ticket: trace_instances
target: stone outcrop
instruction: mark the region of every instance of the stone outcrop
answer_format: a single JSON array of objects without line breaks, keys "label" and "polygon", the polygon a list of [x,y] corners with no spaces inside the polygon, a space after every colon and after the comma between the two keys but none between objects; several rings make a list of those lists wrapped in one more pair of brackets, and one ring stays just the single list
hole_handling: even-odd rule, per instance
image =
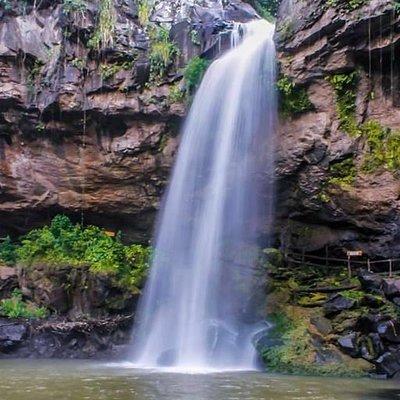
[{"label": "stone outcrop", "polygon": [[43,223],[57,213],[65,213],[78,219],[83,215],[85,222],[101,225],[113,230],[121,229],[129,240],[147,241],[176,149],[180,121],[186,110],[186,104],[170,99],[171,87],[182,78],[180,70],[192,56],[203,53],[212,58],[224,46],[233,20],[245,21],[257,15],[250,6],[237,0],[216,6],[218,2],[196,2],[183,10],[180,2],[158,1],[148,19],[157,25],[162,23],[171,26],[170,39],[175,41],[180,48],[179,57],[161,82],[149,85],[151,42],[140,18],[137,1],[129,0],[112,1],[110,38],[100,46],[92,43],[97,34],[99,15],[105,1],[98,0],[80,1],[77,9],[67,8],[62,1],[21,2],[9,0],[0,9],[0,233],[9,232],[20,233]]},{"label": "stone outcrop", "polygon": [[[372,257],[392,257],[400,254],[400,182],[397,171],[381,167],[366,172],[361,168],[370,149],[365,136],[347,134],[338,117],[336,92],[327,78],[336,74],[347,74],[357,70],[356,105],[355,119],[359,125],[372,120],[384,127],[398,132],[400,125],[400,112],[398,94],[399,76],[399,18],[394,9],[394,2],[389,0],[376,0],[366,1],[358,7],[349,5],[347,1],[337,1],[335,6],[323,0],[283,0],[278,21],[276,38],[281,73],[306,90],[313,110],[281,119],[278,150],[277,170],[279,181],[278,213],[283,227],[280,232],[283,244],[298,250],[320,251],[329,245],[331,252],[354,248],[363,250]],[[351,184],[332,184],[332,167],[344,160],[353,160],[357,173]]]}]

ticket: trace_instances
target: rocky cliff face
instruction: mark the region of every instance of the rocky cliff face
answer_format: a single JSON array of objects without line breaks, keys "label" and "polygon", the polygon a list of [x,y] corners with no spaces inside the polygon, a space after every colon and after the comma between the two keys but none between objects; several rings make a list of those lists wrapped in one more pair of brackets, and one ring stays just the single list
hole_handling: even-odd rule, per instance
[{"label": "rocky cliff face", "polygon": [[[193,56],[203,53],[212,58],[222,48],[233,20],[248,20],[256,15],[251,7],[236,0],[223,5],[216,1],[196,1],[189,7],[183,2],[157,1],[154,10],[145,9],[144,3],[126,0],[25,1],[7,0],[0,3],[0,232],[21,232],[43,222],[59,211],[77,217],[83,215],[86,222],[122,230],[133,240],[147,240],[176,148],[180,121],[186,110],[185,102],[172,97],[182,76],[181,69]],[[166,72],[155,82],[152,76],[152,34],[147,25],[171,27],[168,41],[174,41],[179,48],[168,63]]]},{"label": "rocky cliff face", "polygon": [[329,246],[333,249],[355,248],[364,250],[372,256],[394,256],[400,254],[400,230],[399,131],[400,125],[399,92],[399,19],[394,0],[352,1],[284,0],[281,5],[276,35],[282,82],[297,84],[295,90],[306,92],[310,105],[281,118],[279,139],[278,174],[280,180],[279,211],[283,227],[281,231],[283,243],[298,250],[317,251]]}]

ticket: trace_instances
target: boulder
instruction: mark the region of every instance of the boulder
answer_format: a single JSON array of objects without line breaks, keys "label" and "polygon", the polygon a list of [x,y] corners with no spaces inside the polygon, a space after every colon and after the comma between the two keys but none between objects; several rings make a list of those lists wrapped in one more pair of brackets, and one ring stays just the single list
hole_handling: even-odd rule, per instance
[{"label": "boulder", "polygon": [[383,278],[377,274],[372,273],[367,271],[363,269],[359,271],[358,276],[360,282],[363,289],[367,291],[374,292],[380,292],[382,287],[383,282]]},{"label": "boulder", "polygon": [[347,298],[340,294],[336,294],[332,296],[328,299],[328,301],[324,304],[324,308],[326,315],[334,314],[340,312],[344,310],[348,310],[352,308],[356,305],[356,301],[352,299]]},{"label": "boulder", "polygon": [[353,357],[357,357],[359,355],[360,349],[357,342],[358,341],[358,337],[356,333],[352,331],[352,333],[339,337],[338,342],[340,348],[347,354]]},{"label": "boulder", "polygon": [[383,292],[388,299],[391,299],[400,297],[400,279],[384,279],[383,281],[382,288]]},{"label": "boulder", "polygon": [[386,352],[375,361],[375,363],[378,369],[378,372],[385,373],[390,377],[392,377],[400,372],[400,350],[395,351],[390,351]]},{"label": "boulder", "polygon": [[2,299],[10,297],[14,289],[18,288],[18,275],[16,269],[11,267],[5,266],[0,266],[0,299]]},{"label": "boulder", "polygon": [[394,320],[388,320],[390,321],[385,321],[378,324],[377,327],[377,331],[381,338],[386,340],[392,343],[400,343],[400,324],[398,321]]},{"label": "boulder", "polygon": [[27,328],[25,324],[17,322],[14,323],[7,319],[0,319],[0,352],[7,353],[11,351],[16,347],[22,343],[26,336],[27,332]]}]

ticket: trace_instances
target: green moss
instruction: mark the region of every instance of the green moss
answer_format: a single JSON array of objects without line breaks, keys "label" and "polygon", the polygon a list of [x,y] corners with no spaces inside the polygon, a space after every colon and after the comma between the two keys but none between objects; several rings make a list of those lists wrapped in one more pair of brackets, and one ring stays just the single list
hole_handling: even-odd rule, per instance
[{"label": "green moss", "polygon": [[365,137],[368,148],[362,167],[365,172],[373,172],[382,167],[386,168],[391,171],[397,171],[400,167],[400,131],[392,130],[389,128],[384,127],[377,121],[371,120],[361,126],[361,133],[363,137]]},{"label": "green moss", "polygon": [[177,48],[176,44],[169,40],[169,31],[163,28],[159,27],[152,30],[150,34],[151,44],[149,57],[150,63],[150,81],[156,83],[162,80],[165,76],[170,68],[173,64],[176,58],[179,53],[179,49]]},{"label": "green moss", "polygon": [[338,74],[327,77],[327,79],[331,84],[335,91],[338,116],[341,128],[347,133],[352,136],[358,136],[360,133],[359,127],[356,118],[356,103],[357,93],[356,94],[359,78],[357,71],[353,71],[352,73],[344,74]]},{"label": "green moss", "polygon": [[201,81],[209,65],[209,61],[197,56],[190,60],[185,68],[184,77],[187,89],[190,94],[197,88]]},{"label": "green moss", "polygon": [[313,106],[308,97],[307,92],[305,88],[298,87],[289,77],[283,76],[277,82],[277,87],[279,92],[280,98],[280,111],[283,116],[291,116],[312,110]]},{"label": "green moss", "polygon": [[304,375],[348,376],[361,376],[365,375],[365,371],[361,369],[343,362],[335,361],[328,362],[321,364],[317,362],[316,350],[312,342],[312,337],[309,330],[307,319],[299,313],[294,313],[290,317],[287,312],[283,311],[273,314],[269,320],[274,324],[268,336],[275,345],[267,346],[260,350],[268,371],[282,373],[299,374]]},{"label": "green moss", "polygon": [[121,241],[118,235],[114,237],[98,227],[92,226],[84,227],[79,224],[73,224],[68,217],[60,215],[54,218],[50,225],[42,228],[33,230],[21,239],[21,243],[15,247],[17,263],[27,268],[44,264],[55,268],[65,265],[75,266],[88,265],[93,273],[112,276],[119,285],[134,289],[141,285],[147,270],[151,252],[150,248],[137,245],[125,246]]},{"label": "green moss", "polygon": [[326,3],[328,7],[334,7],[348,12],[353,11],[369,3],[370,0],[327,0],[327,3]]},{"label": "green moss", "polygon": [[328,183],[332,185],[345,186],[350,186],[354,184],[357,175],[357,171],[353,158],[349,158],[339,162],[330,165],[329,170],[330,177]]},{"label": "green moss", "polygon": [[11,318],[27,318],[32,319],[45,318],[48,313],[47,309],[43,307],[38,307],[32,304],[29,304],[24,301],[23,302],[22,293],[20,290],[15,289],[12,294],[11,298],[0,300],[0,315],[4,317]]},{"label": "green moss", "polygon": [[113,45],[115,31],[116,15],[114,7],[112,0],[100,0],[100,7],[98,19],[96,29],[91,37],[88,42],[88,47],[94,50],[99,51]]}]

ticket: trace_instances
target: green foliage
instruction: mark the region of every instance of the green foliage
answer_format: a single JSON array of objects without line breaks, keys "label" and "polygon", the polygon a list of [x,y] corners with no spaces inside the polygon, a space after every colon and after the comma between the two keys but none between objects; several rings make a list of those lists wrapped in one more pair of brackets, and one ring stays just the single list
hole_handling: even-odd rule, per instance
[{"label": "green foliage", "polygon": [[260,16],[268,20],[273,20],[277,15],[280,0],[252,0],[251,3]]},{"label": "green foliage", "polygon": [[360,133],[356,118],[356,100],[357,96],[356,91],[359,78],[357,72],[355,71],[348,74],[338,74],[327,77],[327,79],[331,84],[335,90],[338,116],[341,127],[344,131],[352,136],[356,136]]},{"label": "green foliage", "polygon": [[280,96],[280,111],[283,116],[291,116],[312,110],[313,106],[308,97],[306,89],[298,87],[289,77],[283,76],[277,82],[277,86]]},{"label": "green foliage", "polygon": [[151,12],[152,7],[148,0],[140,0],[138,4],[138,16],[140,24],[144,27],[145,27],[149,24]]},{"label": "green foliage", "polygon": [[175,43],[171,42],[169,36],[169,31],[161,27],[153,29],[150,35],[151,41],[151,45],[149,57],[150,63],[150,81],[157,82],[161,80],[167,73],[174,61],[176,56],[180,53]]},{"label": "green foliage", "polygon": [[355,10],[367,4],[371,0],[327,0],[327,3],[326,3],[328,7],[333,7],[338,8],[347,12],[350,12]]},{"label": "green foliage", "polygon": [[12,9],[12,5],[10,1],[11,0],[0,0],[0,8],[2,8],[6,11],[8,11]]},{"label": "green foliage", "polygon": [[0,242],[0,261],[6,264],[7,265],[14,265],[17,259],[16,252],[16,247],[12,242],[9,236],[7,236],[1,241]]},{"label": "green foliage", "polygon": [[72,66],[80,70],[81,72],[85,67],[86,63],[84,59],[80,58],[74,58],[71,62]]},{"label": "green foliage", "polygon": [[37,307],[33,305],[27,303],[23,301],[22,294],[20,290],[15,289],[12,294],[11,298],[0,300],[0,315],[9,318],[33,318],[31,319],[45,318],[48,313],[45,307]]},{"label": "green foliage", "polygon": [[361,135],[367,139],[368,151],[362,167],[365,172],[372,172],[381,167],[384,167],[392,171],[397,171],[400,167],[400,131],[391,130],[390,128],[385,128],[377,121],[371,120],[361,126]]},{"label": "green foliage", "polygon": [[29,90],[33,90],[35,87],[39,76],[41,75],[44,64],[41,60],[37,59],[32,64],[27,67],[27,85]]},{"label": "green foliage", "polygon": [[200,83],[209,65],[209,61],[197,56],[191,59],[188,63],[185,69],[184,73],[184,77],[187,89],[189,93],[193,93],[193,92],[197,87]]},{"label": "green foliage", "polygon": [[66,265],[76,266],[89,265],[93,273],[106,274],[115,277],[116,281],[123,286],[136,287],[140,285],[147,270],[150,257],[150,249],[139,245],[124,246],[118,236],[112,237],[100,228],[93,226],[83,227],[79,224],[73,224],[67,216],[59,215],[54,218],[49,226],[33,230],[21,239],[21,245],[16,249],[18,262],[24,266],[29,267],[39,264],[46,264],[51,266]]},{"label": "green foliage", "polygon": [[179,84],[175,84],[170,87],[170,89],[168,97],[168,102],[171,103],[177,103],[182,102],[185,98],[185,91],[184,91],[181,89]]},{"label": "green foliage", "polygon": [[103,64],[100,65],[100,73],[101,77],[105,80],[109,79],[115,75],[117,73],[123,70],[129,70],[133,68],[134,63],[133,59],[132,61],[125,61],[121,63]]},{"label": "green foliage", "polygon": [[329,183],[340,186],[352,185],[355,180],[357,175],[357,171],[356,167],[352,158],[348,158],[342,161],[332,164],[329,169],[330,174]]},{"label": "green foliage", "polygon": [[86,8],[85,4],[83,0],[63,0],[63,5],[62,3],[63,11],[68,14],[71,13],[84,13],[86,9]]},{"label": "green foliage", "polygon": [[112,0],[100,0],[100,7],[98,20],[96,28],[93,34],[88,42],[88,47],[94,50],[99,51],[113,45],[115,31],[116,15],[114,7]]}]

